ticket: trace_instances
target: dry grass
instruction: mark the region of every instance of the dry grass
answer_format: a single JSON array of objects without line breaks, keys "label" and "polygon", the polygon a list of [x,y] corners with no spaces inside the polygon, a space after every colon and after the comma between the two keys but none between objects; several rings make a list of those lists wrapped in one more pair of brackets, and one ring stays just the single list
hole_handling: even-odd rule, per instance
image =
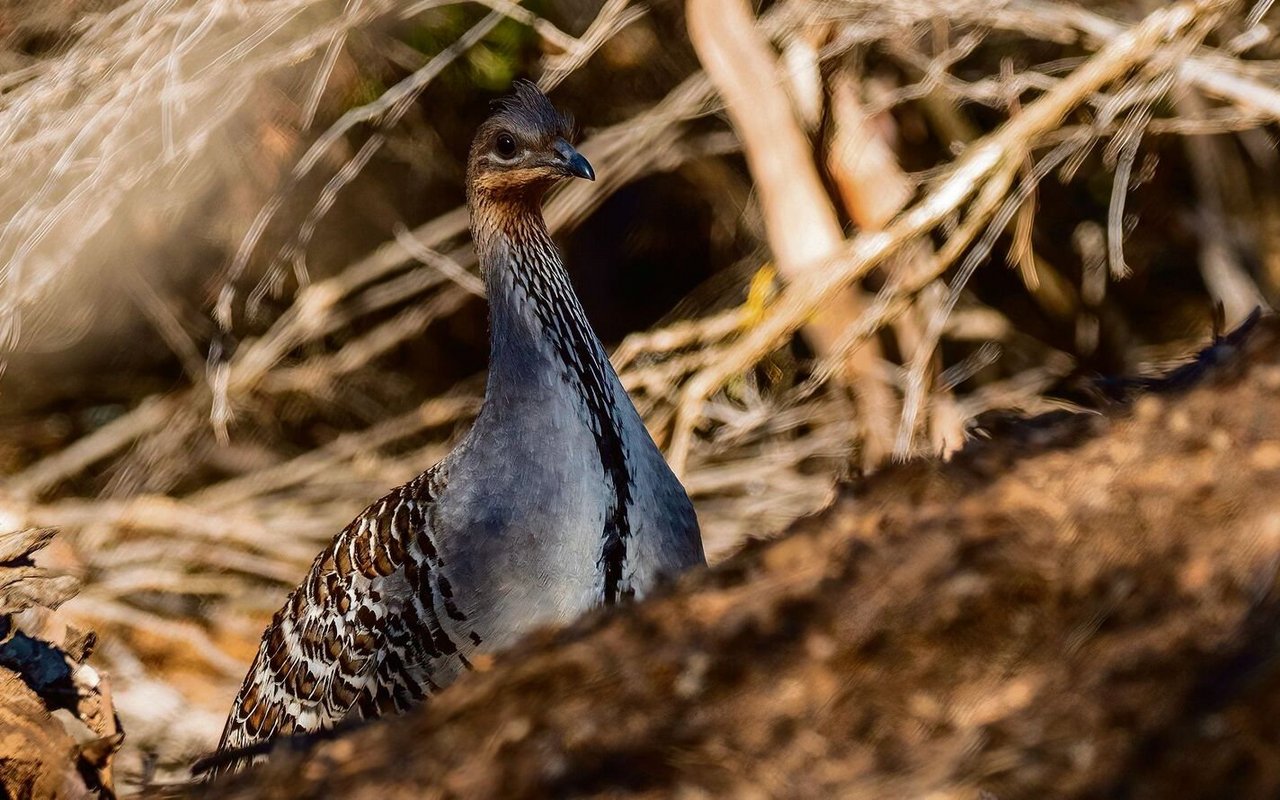
[{"label": "dry grass", "polygon": [[[401,6],[385,0],[244,0],[237,2],[133,1],[81,22],[76,42],[7,76],[0,100],[0,209],[0,323],[6,350],[73,339],[81,332],[62,299],[103,269],[95,248],[138,228],[116,223],[145,216],[162,239],[169,216],[191,212],[246,167],[239,150],[270,151],[271,139],[243,140],[266,102],[287,106],[296,147],[281,147],[255,184],[251,213],[213,217],[228,268],[204,302],[203,328],[154,285],[155,268],[114,270],[183,369],[181,385],[143,393],[119,414],[74,441],[23,460],[6,482],[0,509],[11,526],[57,526],[66,531],[86,589],[69,607],[102,631],[138,775],[143,750],[172,765],[211,745],[262,624],[320,546],[365,503],[435,462],[479,407],[478,380],[397,407],[385,399],[400,386],[392,356],[481,293],[461,207],[396,234],[342,268],[316,271],[307,259],[331,209],[391,141],[426,89],[506,18],[531,28],[545,52],[538,73],[547,87],[594,68],[592,55],[643,19],[643,8],[609,0],[577,37],[518,5],[493,0],[486,16],[372,100],[344,108],[328,102],[352,37],[439,9],[443,2]],[[892,155],[910,123],[947,148],[920,173],[889,163],[905,206],[876,229],[842,236],[836,255],[776,282],[761,255],[730,275],[719,301],[627,338],[614,353],[619,372],[695,498],[710,554],[720,556],[746,536],[766,536],[823,504],[870,434],[857,412],[861,378],[885,387],[900,413],[869,432],[893,443],[896,457],[949,449],[975,416],[994,409],[1038,409],[1056,401],[1046,395],[1103,336],[1130,366],[1185,347],[1206,328],[1188,327],[1184,340],[1132,332],[1107,297],[1129,275],[1127,202],[1151,137],[1184,137],[1195,169],[1206,305],[1221,303],[1229,322],[1276,295],[1280,275],[1275,194],[1258,196],[1260,211],[1242,218],[1221,165],[1277,170],[1266,127],[1280,121],[1279,55],[1263,32],[1267,3],[1181,2],[1120,23],[1077,4],[1032,1],[930,3],[787,0],[759,20],[760,31],[787,55],[779,79],[799,108],[830,103],[833,74],[850,81],[860,103],[841,107]],[[693,71],[639,113],[590,132],[583,146],[601,180],[564,187],[546,207],[552,229],[568,235],[616,192],[654,175],[733,158],[740,145],[724,126],[727,109],[708,74]],[[1044,185],[1101,181],[1111,188],[1096,217],[1077,226],[1078,253],[1042,253]],[[856,284],[875,295],[860,317],[835,319],[839,337],[809,360],[795,337]],[[320,442],[288,434],[334,409],[354,410],[368,422]],[[1017,267],[1017,298],[994,301],[969,291],[976,275],[1005,269],[1001,257]],[[1028,331],[1015,312],[1025,304],[1073,332],[1071,347]],[[840,173],[839,159],[818,159],[843,199],[886,173]],[[868,374],[842,368],[871,341],[884,346]],[[1239,258],[1241,229],[1251,236],[1253,261]],[[1000,60],[1013,47],[1047,59]],[[767,234],[735,219],[766,249]],[[814,148],[827,146],[816,127],[805,132]]]}]

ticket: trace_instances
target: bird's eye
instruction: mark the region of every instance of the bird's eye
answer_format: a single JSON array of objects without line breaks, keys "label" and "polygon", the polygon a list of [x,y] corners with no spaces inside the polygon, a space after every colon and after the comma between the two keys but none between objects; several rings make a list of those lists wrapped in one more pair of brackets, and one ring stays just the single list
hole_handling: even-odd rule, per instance
[{"label": "bird's eye", "polygon": [[503,132],[498,134],[495,144],[496,153],[503,158],[510,158],[514,156],[517,148],[515,140],[509,133]]}]

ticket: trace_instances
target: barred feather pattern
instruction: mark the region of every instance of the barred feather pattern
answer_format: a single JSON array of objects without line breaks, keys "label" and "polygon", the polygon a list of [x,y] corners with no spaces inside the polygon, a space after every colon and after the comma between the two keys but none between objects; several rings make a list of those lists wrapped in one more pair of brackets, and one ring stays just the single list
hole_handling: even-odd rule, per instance
[{"label": "barred feather pattern", "polygon": [[642,596],[661,581],[706,562],[692,503],[657,448],[589,324],[540,211],[541,195],[552,181],[545,167],[511,165],[487,149],[499,132],[553,153],[569,134],[569,123],[532,84],[518,84],[516,94],[480,129],[467,170],[472,229],[490,303],[490,365],[483,406],[469,433],[440,464],[371,505],[333,540],[268,628],[229,718],[219,748],[231,760],[218,769],[238,769],[248,755],[236,751],[283,735],[320,731],[350,718],[367,718],[403,711],[442,689],[470,666],[468,657],[479,648],[500,652],[535,627],[567,623],[588,610]]},{"label": "barred feather pattern", "polygon": [[433,536],[431,521],[435,499],[444,484],[447,466],[441,464],[372,504],[341,532],[315,560],[308,575],[272,619],[226,724],[218,749],[236,750],[274,737],[325,729],[348,717],[368,718],[405,710],[430,695],[470,666],[465,653],[480,642],[455,604]]}]

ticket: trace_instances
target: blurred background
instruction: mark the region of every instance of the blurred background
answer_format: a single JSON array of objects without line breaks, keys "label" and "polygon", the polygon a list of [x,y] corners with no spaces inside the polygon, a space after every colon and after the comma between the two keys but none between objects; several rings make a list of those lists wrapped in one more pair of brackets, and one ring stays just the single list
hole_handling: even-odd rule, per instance
[{"label": "blurred background", "polygon": [[576,118],[599,181],[568,184],[550,198],[546,211],[588,315],[695,501],[712,560],[824,506],[838,480],[908,456],[953,454],[985,414],[1087,404],[1114,378],[1158,372],[1280,297],[1280,53],[1271,3],[789,0],[752,5],[728,0],[487,0],[472,4],[431,0],[8,0],[0,15],[0,525],[59,527],[44,561],[84,581],[67,612],[97,636],[127,737],[116,780],[180,774],[193,756],[211,748],[265,623],[326,541],[370,501],[442,457],[479,407],[487,352],[485,300],[466,232],[462,171],[472,132],[515,78],[531,77]]}]

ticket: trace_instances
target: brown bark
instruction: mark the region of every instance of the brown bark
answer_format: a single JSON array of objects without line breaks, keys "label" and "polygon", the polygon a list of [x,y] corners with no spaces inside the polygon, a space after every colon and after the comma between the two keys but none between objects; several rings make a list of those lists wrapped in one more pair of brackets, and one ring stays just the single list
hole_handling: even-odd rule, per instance
[{"label": "brown bark", "polygon": [[[914,183],[899,164],[895,154],[866,112],[859,97],[858,80],[852,70],[834,73],[831,79],[830,100],[831,132],[825,167],[839,193],[843,205],[851,220],[863,231],[881,230],[909,204],[914,194]],[[964,419],[957,412],[954,396],[948,388],[933,386],[937,370],[936,365],[927,376],[930,386],[930,404],[924,422],[931,446],[929,451],[947,458],[964,444]],[[925,303],[918,305],[894,322],[894,331],[901,352],[911,357],[925,344],[925,336],[931,311]],[[935,255],[928,241],[922,240],[906,247],[888,266],[887,272],[903,277],[927,270]],[[915,435],[900,443],[908,446],[894,454],[904,458],[910,454]]]},{"label": "brown bark", "polygon": [[55,533],[49,528],[0,533],[0,798],[19,800],[74,800],[113,797],[112,757],[123,739],[116,723],[107,677],[84,663],[93,646],[93,636],[70,627],[54,610],[78,591],[79,582],[34,564],[34,555],[48,544]]},{"label": "brown bark", "polygon": [[77,769],[78,747],[62,727],[48,712],[42,699],[24,683],[19,675],[0,667],[0,796],[17,800],[78,800],[97,796],[89,791]]},{"label": "brown bark", "polygon": [[991,439],[973,444],[949,464],[919,463],[890,469],[846,490],[826,512],[802,523],[781,541],[755,544],[713,571],[690,576],[667,594],[621,612],[597,616],[566,632],[540,634],[458,683],[419,713],[363,727],[304,753],[279,754],[265,769],[208,791],[218,797],[838,797],[1100,797],[1274,797],[1280,786],[1280,710],[1280,612],[1276,566],[1280,559],[1280,402],[1280,329],[1273,325],[1253,337],[1247,356],[1222,343],[1201,364],[1251,362],[1243,378],[1229,370],[1187,392],[1158,392],[1102,414],[1066,414],[990,423]]}]

